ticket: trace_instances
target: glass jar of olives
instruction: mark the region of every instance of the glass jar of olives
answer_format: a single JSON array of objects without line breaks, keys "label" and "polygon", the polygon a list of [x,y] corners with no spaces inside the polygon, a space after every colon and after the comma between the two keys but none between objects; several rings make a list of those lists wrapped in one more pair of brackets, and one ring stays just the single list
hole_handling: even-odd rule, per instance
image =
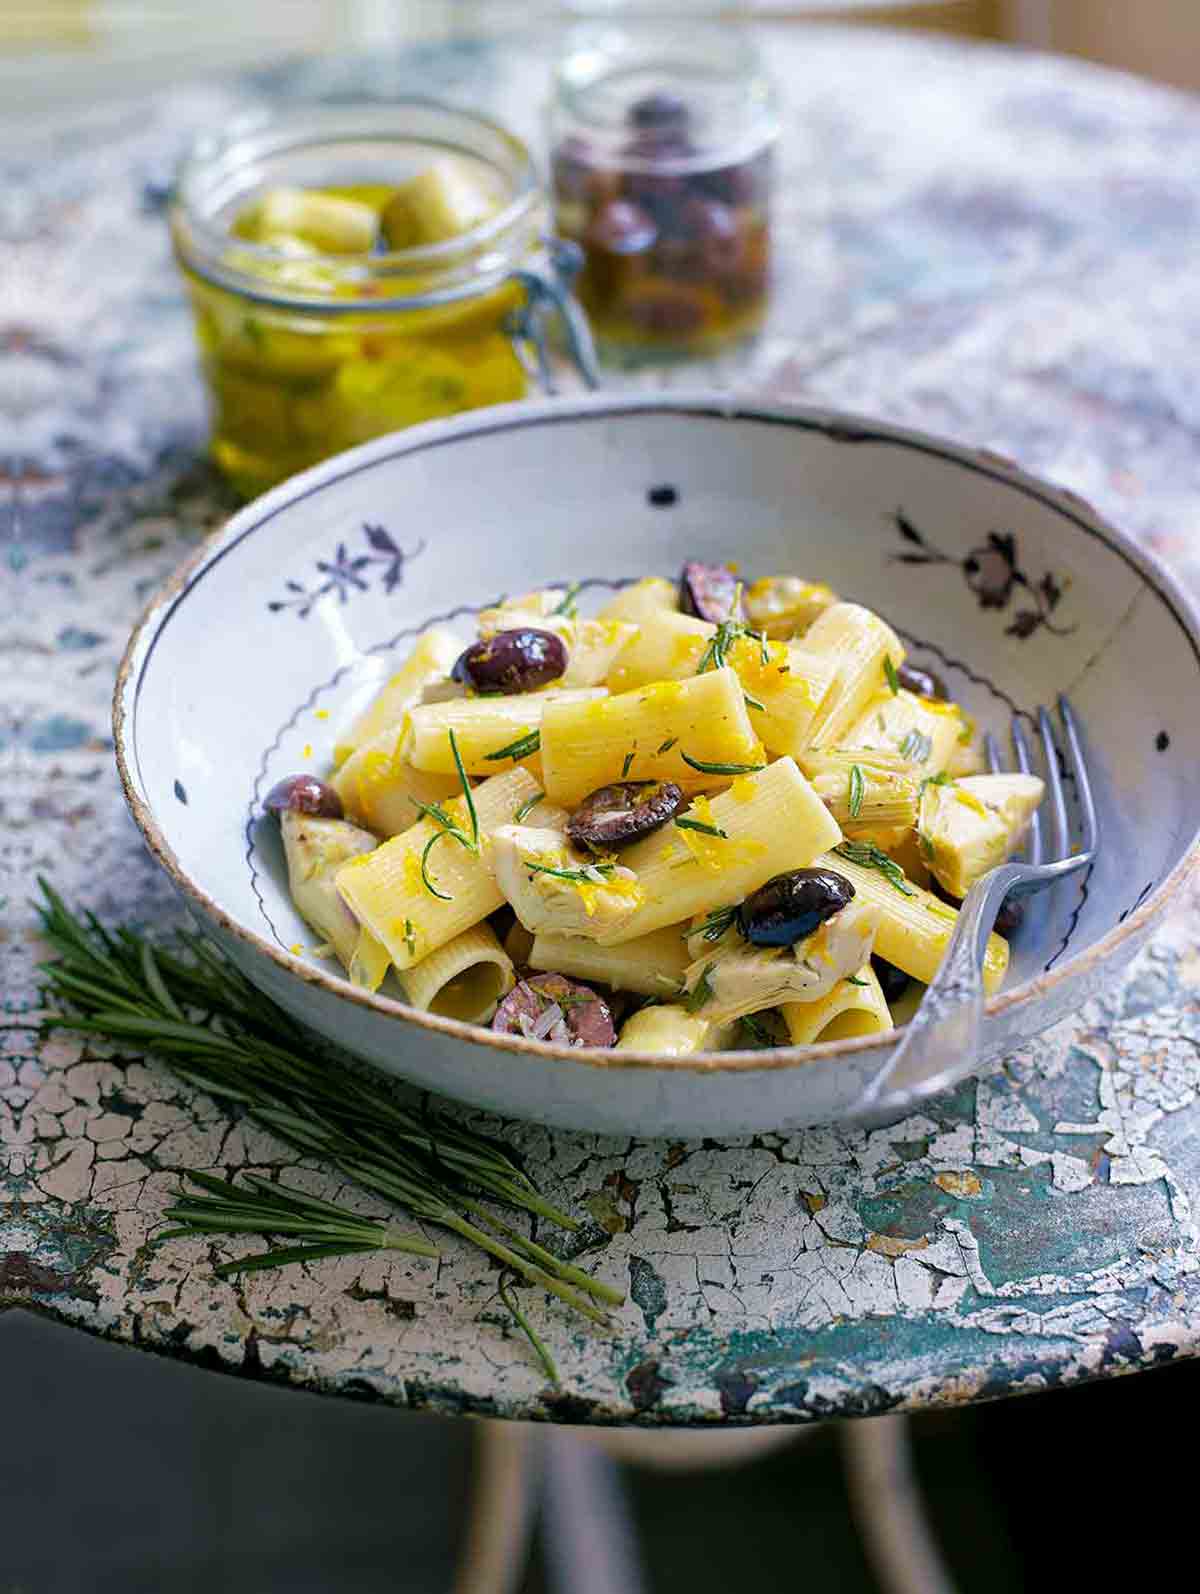
[{"label": "glass jar of olives", "polygon": [[190,293],[201,357],[212,398],[212,457],[239,492],[250,497],[332,453],[399,427],[524,396],[532,382],[553,390],[543,333],[549,314],[563,319],[569,350],[590,386],[595,382],[587,322],[569,293],[579,250],[544,238],[545,202],[528,150],[518,138],[483,118],[429,101],[411,101],[375,106],[315,106],[287,115],[254,117],[200,143],[180,171],[169,208],[173,245]]},{"label": "glass jar of olives", "polygon": [[687,30],[648,23],[579,24],[557,71],[551,118],[553,199],[558,232],[582,245],[586,258],[577,289],[603,352],[621,360],[710,354],[759,330],[768,297],[772,159],[779,126],[775,97],[748,36],[733,25],[697,21]]}]

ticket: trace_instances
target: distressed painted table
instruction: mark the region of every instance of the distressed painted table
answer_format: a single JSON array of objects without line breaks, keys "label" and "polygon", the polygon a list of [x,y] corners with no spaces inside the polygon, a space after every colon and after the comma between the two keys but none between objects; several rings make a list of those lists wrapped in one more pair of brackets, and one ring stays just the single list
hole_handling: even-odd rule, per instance
[{"label": "distressed painted table", "polygon": [[[0,1306],[27,1307],[117,1340],[296,1386],[442,1410],[593,1422],[782,1422],[981,1398],[1141,1367],[1193,1352],[1200,1340],[1200,1251],[1192,1208],[1200,1185],[1200,914],[1187,904],[1124,983],[991,1077],[901,1125],[868,1135],[815,1132],[726,1144],[623,1143],[504,1124],[552,1196],[588,1217],[581,1245],[587,1263],[631,1293],[614,1336],[588,1339],[550,1302],[530,1305],[563,1370],[562,1392],[548,1390],[497,1302],[494,1273],[451,1239],[438,1263],[347,1259],[226,1285],[209,1273],[220,1246],[150,1244],[179,1166],[278,1169],[285,1148],[185,1089],[156,1063],[64,1036],[38,1041],[37,940],[27,898],[36,872],[99,913],[171,926],[181,911],[142,849],[117,795],[106,716],[112,672],[143,599],[230,506],[202,460],[203,406],[159,207],[162,181],[186,137],[256,94],[444,92],[532,122],[545,67],[533,44],[504,54],[466,46],[395,60],[309,65],[81,118],[38,147],[17,147],[0,187],[0,412],[7,434],[1,503],[4,691],[0,712],[5,1050],[0,1060]],[[784,159],[782,280],[772,324],[750,363],[700,375],[881,413],[1003,451],[1079,490],[1185,570],[1196,563],[1200,405],[1192,354],[1200,337],[1200,107],[1128,80],[1014,53],[856,33],[850,37],[793,29],[772,36],[772,57],[792,103]],[[316,1167],[312,1188],[337,1193]]]}]

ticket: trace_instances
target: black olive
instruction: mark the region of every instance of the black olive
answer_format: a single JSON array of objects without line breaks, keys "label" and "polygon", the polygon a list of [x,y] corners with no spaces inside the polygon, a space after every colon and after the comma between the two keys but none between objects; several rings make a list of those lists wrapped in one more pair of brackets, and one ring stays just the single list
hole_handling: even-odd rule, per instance
[{"label": "black olive", "polygon": [[897,967],[878,956],[873,956],[872,966],[884,997],[889,1004],[898,1000],[906,991],[910,982],[910,977]]},{"label": "black olive", "polygon": [[689,115],[687,104],[676,95],[668,91],[660,90],[641,97],[630,105],[627,115],[630,124],[640,129],[682,129],[687,123]]},{"label": "black olive", "polygon": [[1016,932],[1022,925],[1024,918],[1024,905],[1020,898],[1010,894],[1002,904],[996,918],[994,926],[995,932],[1003,936],[1008,936]]},{"label": "black olive", "polygon": [[928,699],[949,701],[949,694],[945,684],[937,674],[906,662],[901,664],[896,673],[900,686],[920,697]]},{"label": "black olive", "polygon": [[738,578],[725,565],[709,565],[695,560],[684,564],[681,575],[679,599],[681,608],[684,612],[713,623],[742,618],[741,613],[733,613],[738,584]]},{"label": "black olive", "polygon": [[790,945],[809,936],[823,923],[845,908],[856,894],[852,883],[840,874],[828,869],[806,868],[775,875],[745,899],[738,912],[738,928],[745,939],[758,946],[779,947]]},{"label": "black olive", "polygon": [[682,801],[682,792],[679,786],[668,782],[619,782],[602,787],[588,795],[573,814],[567,825],[567,837],[577,846],[599,851],[625,846],[654,832],[674,817]]},{"label": "black olive", "polygon": [[472,644],[460,655],[451,672],[453,679],[481,693],[510,694],[532,691],[560,677],[567,667],[567,650],[561,639],[553,633],[531,628],[523,628],[500,632]]},{"label": "black olive", "polygon": [[268,793],[263,804],[265,811],[278,816],[287,811],[320,818],[339,819],[343,818],[343,805],[340,797],[334,788],[317,777],[309,774],[299,774],[284,778],[275,784]]},{"label": "black olive", "polygon": [[533,1037],[562,1043],[564,1033],[557,1027],[561,1021],[570,1041],[589,1046],[612,1047],[616,1039],[615,1025],[607,1002],[589,986],[555,973],[533,975],[519,982],[500,1003],[492,1021],[492,1028],[500,1033],[528,1035],[554,1004],[560,1008],[561,1016],[547,1032]]},{"label": "black olive", "polygon": [[650,248],[656,240],[657,232],[654,218],[638,205],[626,200],[613,199],[601,207],[593,217],[585,236],[585,241],[589,247],[616,255],[640,254]]}]

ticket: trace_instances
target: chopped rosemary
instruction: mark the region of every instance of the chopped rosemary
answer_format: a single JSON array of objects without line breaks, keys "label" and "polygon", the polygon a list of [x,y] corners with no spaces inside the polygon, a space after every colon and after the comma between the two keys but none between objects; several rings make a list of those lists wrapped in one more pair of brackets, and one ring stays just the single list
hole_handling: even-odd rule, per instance
[{"label": "chopped rosemary", "polygon": [[737,1022],[754,1040],[758,1046],[763,1047],[773,1048],[775,1043],[770,1033],[762,1023],[753,1015],[746,1014],[739,1017]]},{"label": "chopped rosemary", "polygon": [[539,790],[521,804],[514,814],[514,823],[520,824],[537,805],[545,799],[545,791]]},{"label": "chopped rosemary", "polygon": [[538,751],[540,747],[540,731],[534,730],[516,739],[504,747],[484,756],[486,761],[498,761],[508,758],[517,761]]},{"label": "chopped rosemary", "polygon": [[714,825],[684,817],[678,818],[674,822],[677,828],[694,831],[722,839],[728,839],[728,833]]},{"label": "chopped rosemary", "polygon": [[663,755],[677,745],[678,738],[672,737],[664,741],[657,749],[657,755]]},{"label": "chopped rosemary", "polygon": [[403,938],[406,946],[409,952],[410,956],[415,957],[416,953],[416,946],[415,929],[411,919],[406,917],[404,921],[404,934]]},{"label": "chopped rosemary", "polygon": [[636,756],[636,751],[631,751],[624,756],[621,772],[621,778],[622,780],[627,776]]},{"label": "chopped rosemary", "polygon": [[[728,664],[731,651],[738,640],[742,638],[757,641],[760,646],[761,661],[764,667],[770,662],[770,657],[766,635],[747,626],[742,620],[731,618],[720,622],[714,634],[701,654],[695,674],[700,675],[711,669],[723,668]],[[736,614],[741,606],[742,584],[738,583],[735,593],[732,612]],[[762,705],[749,698],[751,705],[761,709]]]},{"label": "chopped rosemary", "polygon": [[686,764],[704,774],[737,776],[761,771],[765,768],[765,764],[710,763],[690,757],[686,752],[681,752],[680,756]]},{"label": "chopped rosemary", "polygon": [[577,869],[563,869],[526,862],[526,866],[531,872],[531,878],[533,873],[542,874],[573,883],[583,883],[602,884],[604,880],[596,881],[595,875],[605,876],[611,875],[617,865],[610,862],[590,864]]},{"label": "chopped rosemary", "polygon": [[933,775],[925,777],[920,784],[919,796],[923,796],[926,788],[931,785],[942,786],[953,784],[952,777],[944,770]]},{"label": "chopped rosemary", "polygon": [[844,977],[846,982],[857,987],[865,988],[869,988],[869,982],[853,975]]},{"label": "chopped rosemary", "polygon": [[917,764],[926,762],[932,753],[933,747],[932,738],[914,727],[907,734],[899,744],[899,751],[902,756]]},{"label": "chopped rosemary", "polygon": [[684,939],[688,939],[691,935],[699,933],[705,941],[714,942],[720,939],[735,921],[739,912],[738,905],[731,905],[711,910],[697,930],[689,930],[685,932]]},{"label": "chopped rosemary", "polygon": [[760,712],[766,712],[765,706],[758,700],[754,698],[743,690],[743,697],[747,707],[754,709]]},{"label": "chopped rosemary", "polygon": [[451,895],[439,891],[433,883],[428,870],[429,855],[436,843],[445,837],[452,838],[469,851],[479,854],[479,825],[470,785],[459,752],[454,731],[450,730],[448,734],[452,754],[460,780],[471,824],[471,832],[469,836],[440,803],[425,804],[414,797],[410,799],[424,818],[428,818],[441,827],[426,843],[421,853],[420,868],[422,882],[428,892],[441,900],[452,901]]},{"label": "chopped rosemary", "polygon": [[860,814],[865,793],[865,782],[861,768],[856,762],[851,768],[849,777],[848,810],[851,819],[857,819]]},{"label": "chopped rosemary", "polygon": [[[295,1150],[421,1220],[439,1225],[478,1247],[527,1282],[547,1290],[596,1323],[608,1323],[603,1306],[621,1304],[623,1295],[537,1243],[494,1210],[500,1206],[576,1231],[579,1223],[547,1202],[503,1148],[425,1106],[410,1106],[384,1078],[346,1066],[316,1047],[309,1033],[259,991],[204,937],[183,932],[168,950],[126,926],[108,930],[90,916],[75,916],[43,879],[38,914],[55,961],[43,965],[48,1013],[44,1027],[101,1036],[130,1052],[145,1046],[189,1085],[248,1115]],[[239,1185],[179,1171],[205,1194],[181,1192],[170,1215],[186,1234],[287,1234],[293,1243],[219,1265],[224,1275],[345,1254],[403,1250],[428,1255],[429,1241],[286,1186],[249,1175]]]},{"label": "chopped rosemary", "polygon": [[885,655],[883,661],[883,669],[889,688],[894,696],[899,694],[900,688],[900,681],[895,667],[889,655]]},{"label": "chopped rosemary", "polygon": [[577,617],[578,611],[576,600],[581,588],[581,583],[574,582],[569,584],[561,601],[550,613],[554,615],[561,615],[572,619]]},{"label": "chopped rosemary", "polygon": [[846,840],[833,849],[834,853],[861,867],[874,869],[881,873],[895,889],[905,896],[914,896],[916,892],[909,888],[902,868],[892,859],[874,844]]},{"label": "chopped rosemary", "polygon": [[684,996],[683,1005],[688,1012],[695,1013],[716,996],[711,983],[711,973],[712,965],[708,964],[702,971],[693,989]]}]

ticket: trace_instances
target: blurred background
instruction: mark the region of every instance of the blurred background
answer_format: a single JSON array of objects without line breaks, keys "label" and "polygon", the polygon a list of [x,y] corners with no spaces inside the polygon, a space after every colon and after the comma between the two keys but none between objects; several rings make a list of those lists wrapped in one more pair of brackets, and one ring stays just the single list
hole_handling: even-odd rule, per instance
[{"label": "blurred background", "polygon": [[[1187,1366],[1065,1393],[917,1417],[901,1432],[890,1417],[738,1447],[717,1466],[702,1467],[698,1441],[668,1455],[629,1449],[612,1468],[562,1468],[538,1509],[526,1484],[535,1471],[527,1436],[480,1442],[481,1426],[320,1401],[111,1348],[22,1314],[0,1315],[0,1594],[252,1594],[493,1589],[481,1572],[461,1572],[476,1535],[535,1521],[524,1594],[568,1588],[587,1594],[787,1588],[915,1594],[1045,1588],[1111,1576],[1111,1538],[1095,1520],[1095,1495],[1152,1448],[1196,1391],[1197,1371]],[[294,56],[395,49],[410,41],[500,34],[572,8],[514,0],[243,0],[236,6],[89,0],[0,1],[0,123],[11,135],[131,93]],[[1059,50],[1191,89],[1200,88],[1200,17],[1192,0],[749,0],[738,9],[776,17],[934,30]],[[1182,1509],[1184,1484],[1156,1470],[1152,1515],[1166,1523]],[[886,1501],[903,1530],[888,1543],[877,1532],[880,1502]],[[606,1540],[610,1554],[589,1562],[580,1520]]]},{"label": "blurred background", "polygon": [[[234,7],[197,6],[178,0],[151,5],[121,0],[8,0],[0,8],[0,115],[52,115],[55,109],[214,71],[252,65],[279,55],[384,48],[409,40],[502,32],[535,19],[590,9],[585,0],[557,5],[551,0],[246,0]],[[1019,42],[1080,56],[1189,88],[1200,88],[1200,44],[1194,0],[922,0],[735,0],[730,4],[701,0],[700,9],[935,30]]]}]

